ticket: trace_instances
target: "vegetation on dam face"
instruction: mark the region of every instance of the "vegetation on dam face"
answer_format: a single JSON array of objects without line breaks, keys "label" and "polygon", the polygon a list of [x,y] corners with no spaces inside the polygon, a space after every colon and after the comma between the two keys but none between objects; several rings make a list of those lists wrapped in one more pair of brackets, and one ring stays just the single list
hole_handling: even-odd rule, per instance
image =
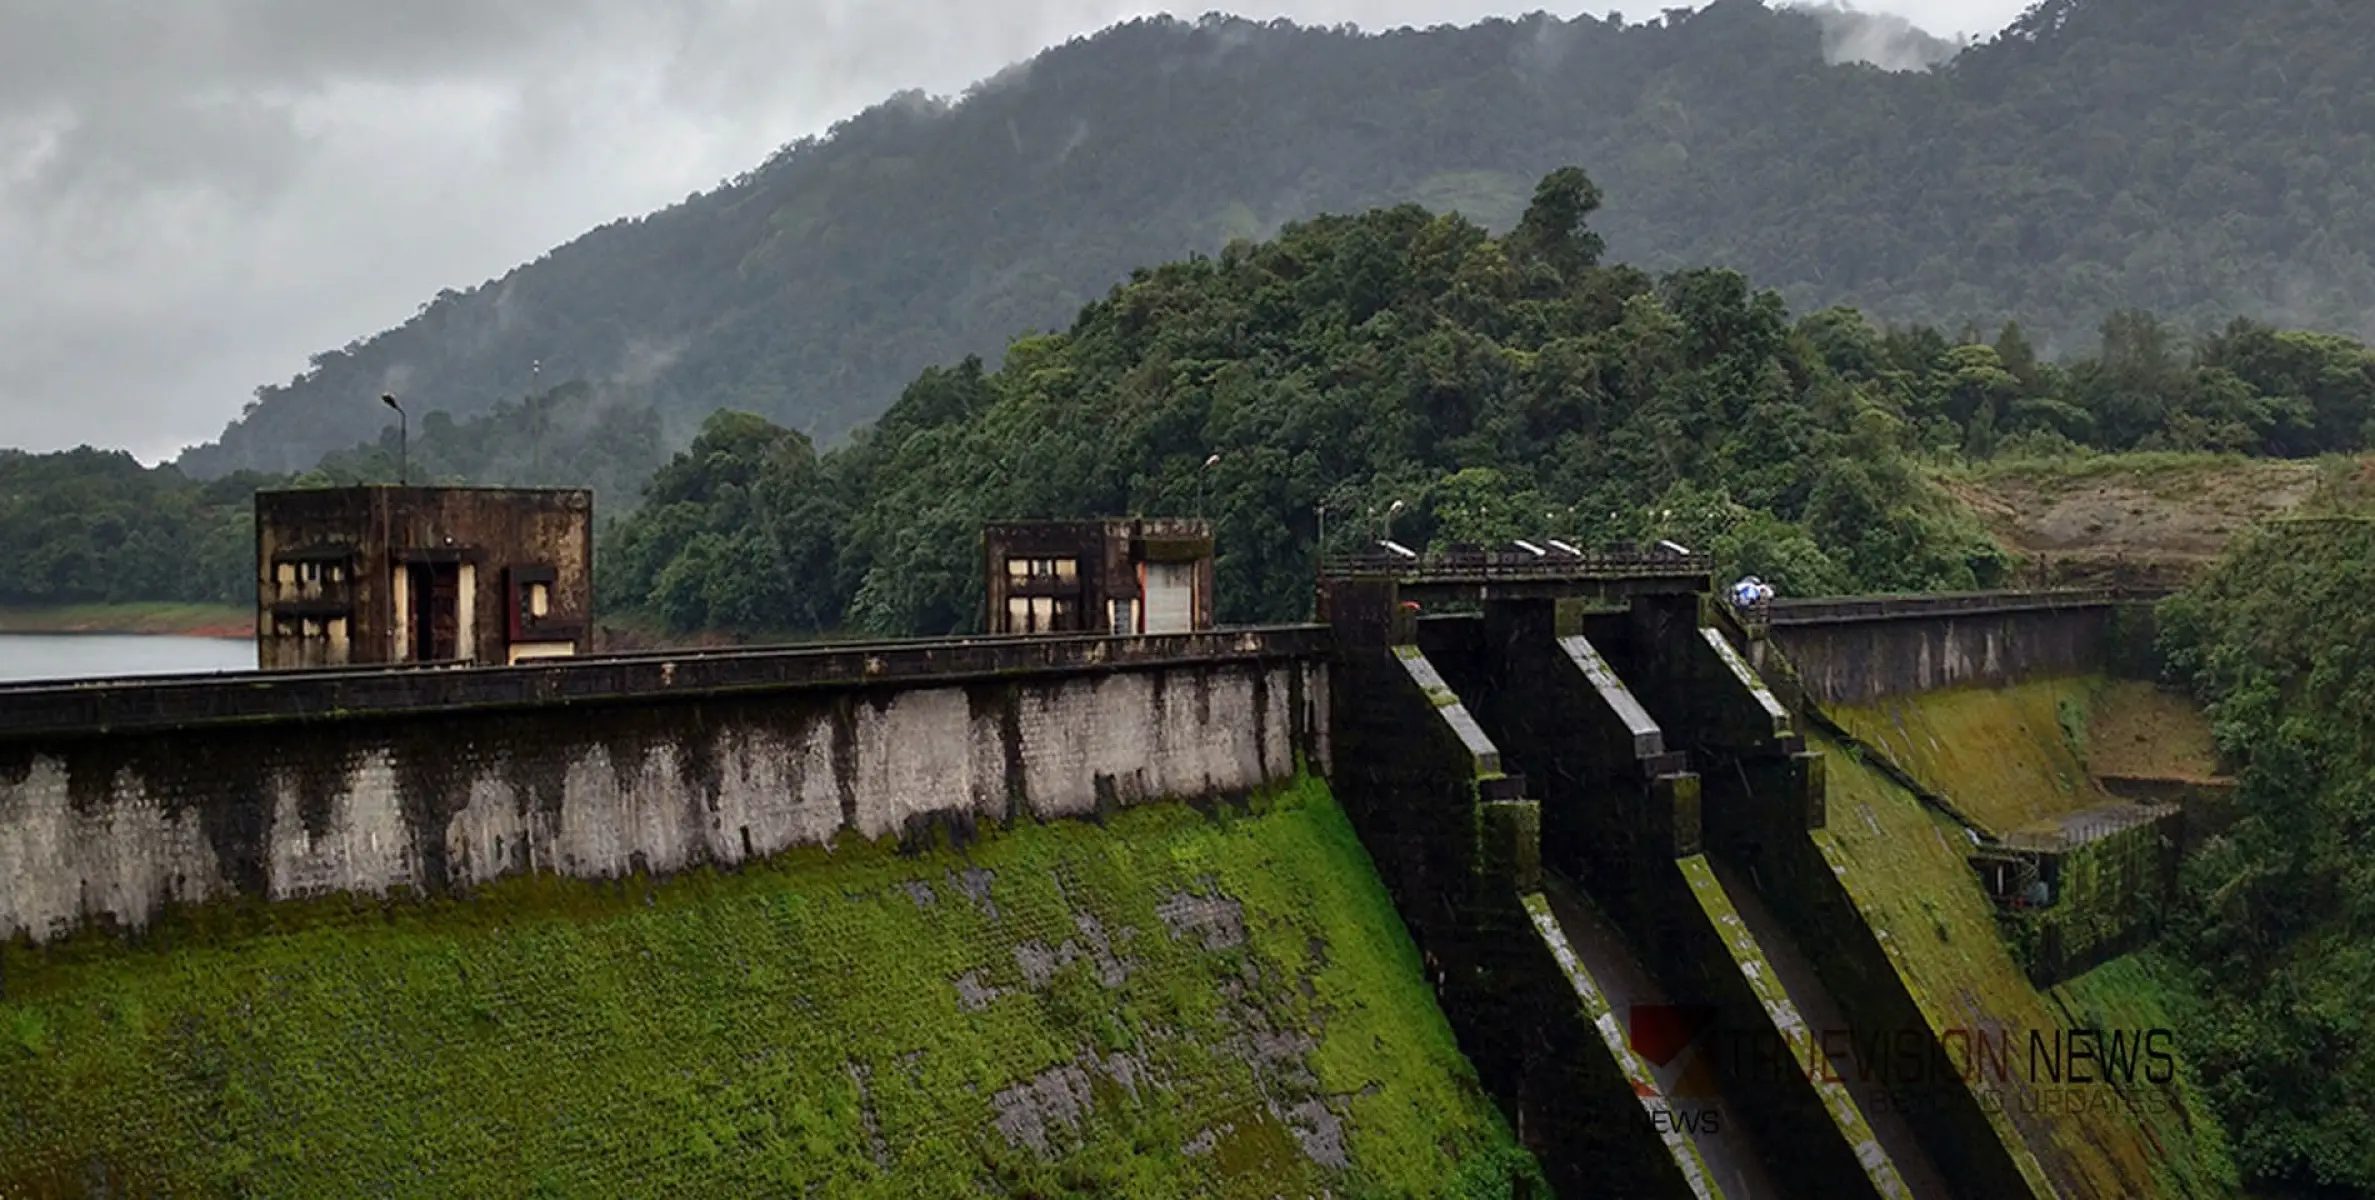
[{"label": "vegetation on dam face", "polygon": [[800,853],[735,873],[599,885],[543,877],[509,882],[459,904],[310,902],[243,914],[187,912],[132,947],[90,936],[47,951],[8,951],[0,1016],[0,1193],[76,1192],[102,1176],[134,1190],[275,1195],[711,1194],[908,1195],[1502,1196],[1539,1177],[1462,1059],[1388,898],[1326,787],[1309,779],[1243,809],[1134,808],[1104,823],[1027,825],[960,848],[905,855],[886,845]]},{"label": "vegetation on dam face", "polygon": [[[1816,835],[1866,920],[1872,924],[1933,1029],[2008,1029],[2025,1047],[2028,1034],[2087,1028],[2170,1028],[2161,992],[2125,987],[2107,966],[2047,994],[2033,987],[1998,929],[1996,910],[1966,861],[1970,844],[1962,828],[1927,807],[1850,748],[1819,732],[1808,743],[1828,758],[1829,827]],[[2053,1091],[2028,1088],[2028,1062],[2015,1063],[2014,1080],[1981,1084],[1982,1101],[2008,1145],[2023,1146],[2066,1195],[2238,1195],[2237,1172],[2205,1100],[2205,1074],[2189,1040],[2179,1037],[2174,1081]],[[2009,759],[1994,781],[1999,788],[2059,793],[2060,781],[2043,765],[2058,757],[2049,746],[2026,759]],[[1922,717],[1954,725],[1957,693],[1942,693],[1940,710]]]},{"label": "vegetation on dam face", "polygon": [[2110,800],[2091,778],[2080,756],[2090,697],[2104,683],[2100,679],[2064,678],[2030,681],[1999,688],[1974,686],[1879,699],[1866,705],[1832,706],[1828,713],[1857,738],[1876,747],[1988,834],[1997,837],[2027,825],[2046,823]]}]

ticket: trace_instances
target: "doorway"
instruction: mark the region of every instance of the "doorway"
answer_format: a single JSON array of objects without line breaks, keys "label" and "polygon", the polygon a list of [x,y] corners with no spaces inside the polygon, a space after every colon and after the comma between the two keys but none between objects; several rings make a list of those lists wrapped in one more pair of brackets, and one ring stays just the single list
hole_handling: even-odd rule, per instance
[{"label": "doorway", "polygon": [[408,563],[409,627],[412,637],[411,657],[417,661],[449,661],[459,657],[459,628],[460,564],[452,562]]}]

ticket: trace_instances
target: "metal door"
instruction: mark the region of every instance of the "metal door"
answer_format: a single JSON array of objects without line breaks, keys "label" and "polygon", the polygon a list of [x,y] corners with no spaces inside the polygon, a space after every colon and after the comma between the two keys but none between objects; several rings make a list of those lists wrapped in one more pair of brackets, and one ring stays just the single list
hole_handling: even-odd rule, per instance
[{"label": "metal door", "polygon": [[1192,632],[1194,619],[1196,563],[1147,563],[1145,582],[1144,630],[1149,634]]}]

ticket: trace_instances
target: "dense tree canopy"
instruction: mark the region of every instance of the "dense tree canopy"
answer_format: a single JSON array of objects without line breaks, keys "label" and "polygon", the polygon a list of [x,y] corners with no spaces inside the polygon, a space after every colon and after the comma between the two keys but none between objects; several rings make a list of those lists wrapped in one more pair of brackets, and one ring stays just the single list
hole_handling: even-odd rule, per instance
[{"label": "dense tree canopy", "polygon": [[36,607],[134,601],[214,602],[254,596],[252,498],[258,478],[239,474],[203,484],[186,479],[172,467],[145,468],[128,453],[87,448],[42,456],[0,449],[0,605]]},{"label": "dense tree canopy", "polygon": [[[0,449],[0,606],[46,607],[74,604],[161,601],[246,604],[255,597],[253,496],[257,489],[396,482],[399,471],[398,433],[392,426],[378,441],[333,453],[297,476],[244,471],[209,481],[192,480],[172,465],[146,468],[127,453],[87,448],[51,455]],[[656,414],[647,400],[629,391],[571,383],[466,420],[437,409],[421,413],[402,454],[412,483],[587,487],[595,490],[598,518],[611,521],[631,511],[666,456]]]},{"label": "dense tree canopy", "polygon": [[[1510,231],[1543,173],[1568,162],[1587,168],[1609,202],[1598,230],[1612,256],[1658,271],[1716,264],[1745,272],[1802,311],[1848,303],[1889,322],[1992,329],[2018,318],[2045,361],[2087,350],[2106,311],[2146,308],[2191,338],[2238,314],[2275,324],[2357,334],[2375,295],[2375,103],[2360,84],[2375,50],[2375,7],[2317,0],[2047,0],[2006,33],[1924,73],[1828,61],[1876,41],[1844,14],[1721,0],[1647,20],[1546,17],[1377,34],[1228,19],[1135,21],[1054,49],[950,103],[902,95],[669,210],[600,228],[484,286],[439,294],[403,327],[321,354],[303,377],[260,391],[250,414],[182,461],[197,476],[243,466],[290,473],[379,432],[383,389],[466,418],[527,391],[539,359],[547,378],[620,379],[648,390],[676,447],[719,407],[755,413],[827,444],[880,413],[925,366],[996,353],[1018,332],[1057,327],[1135,265],[1205,253],[1316,215],[1414,201]],[[2208,395],[2191,438],[2214,442],[2285,415],[2241,412]],[[1973,365],[1966,401],[2013,413]],[[2149,405],[2109,419],[2150,423]]]},{"label": "dense tree canopy", "polygon": [[2163,640],[2178,674],[2210,705],[2222,752],[2241,764],[2237,825],[2190,856],[2184,868],[2184,894],[2166,944],[2191,966],[2205,1007],[2189,1032],[2188,1062],[2226,1120],[2245,1176],[2276,1194],[2367,1194],[2375,1189],[2375,1145],[2367,1138],[2367,1114],[2375,1109],[2375,1039],[2368,1038],[2366,1000],[2375,990],[2375,736],[2375,512],[2361,505],[2351,512],[2291,522],[2246,537],[2202,585],[2162,605]]},{"label": "dense tree canopy", "polygon": [[[1224,620],[1303,615],[1322,510],[1334,550],[1390,530],[1399,541],[1476,544],[1518,536],[1685,541],[1794,594],[1991,585],[2010,565],[1926,480],[1932,466],[1994,456],[2142,449],[2216,449],[2289,457],[2364,448],[2375,424],[2375,355],[2353,340],[2238,321],[2198,339],[2141,310],[2111,313],[2094,356],[2051,364],[2011,322],[1992,333],[1876,325],[1851,308],[1792,318],[1779,297],[1726,270],[1645,271],[1602,263],[1600,188],[1573,167],[1550,172],[1504,238],[1463,217],[1403,206],[1293,225],[1278,238],[1135,273],[1060,334],[1023,336],[993,372],[978,356],[921,372],[885,417],[833,452],[754,413],[713,414],[688,450],[669,460],[657,406],[645,389],[571,383],[467,419],[434,409],[418,414],[408,451],[415,482],[592,486],[605,527],[596,581],[606,611],[641,610],[676,628],[759,634],[946,632],[974,624],[978,525],[1007,517],[1206,511],[1221,524]],[[98,452],[10,458],[6,535],[23,548],[1,603],[245,597],[254,487],[394,480],[395,429],[292,477],[247,473],[207,483]],[[102,515],[116,509],[153,532],[143,541]]]},{"label": "dense tree canopy", "polygon": [[1230,621],[1303,617],[1324,508],[1333,550],[1385,533],[1418,545],[1554,536],[1589,542],[1669,537],[1714,551],[1724,571],[1754,571],[1793,594],[1994,586],[2012,564],[1926,480],[1925,463],[1998,453],[2216,447],[2276,455],[2362,446],[2375,358],[2354,342],[2239,323],[2195,346],[2146,313],[2119,312],[2104,323],[2102,354],[2062,369],[2042,363],[2017,325],[1959,341],[1926,327],[1879,330],[1853,310],[1827,309],[1793,323],[1779,297],[1726,270],[1686,270],[1661,277],[1598,262],[1597,187],[1569,167],[1549,174],[1505,239],[1460,216],[1405,206],[1296,224],[1275,240],[1139,272],[1060,334],[1022,338],[993,373],[977,357],[923,373],[878,425],[819,459],[806,439],[749,414],[720,414],[656,482],[652,503],[623,527],[605,559],[606,604],[654,609],[675,625],[941,634],[976,625],[978,527],[1005,518],[1206,512],[1220,527],[1219,616]]}]

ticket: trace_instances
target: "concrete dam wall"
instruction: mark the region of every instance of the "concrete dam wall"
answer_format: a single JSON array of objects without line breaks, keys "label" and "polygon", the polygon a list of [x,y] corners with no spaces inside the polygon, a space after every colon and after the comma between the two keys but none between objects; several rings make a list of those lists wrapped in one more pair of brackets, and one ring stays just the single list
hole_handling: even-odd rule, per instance
[{"label": "concrete dam wall", "polygon": [[[2025,1083],[1903,1073],[1889,1046],[1943,1062],[1964,1030],[2069,1026],[2008,956],[1961,839],[1808,717],[2101,670],[2117,619],[2108,600],[2002,596],[1781,604],[1764,636],[1733,636],[1686,585],[1630,595],[1622,611],[1565,608],[1534,578],[1485,577],[1479,616],[1417,618],[1388,582],[1323,591],[1335,624],[1135,638],[1030,637],[591,659],[526,668],[290,672],[261,678],[0,690],[0,1061],[0,1105],[30,1118],[0,1132],[0,1184],[74,1195],[74,1172],[256,1192],[509,1188],[457,1130],[474,1126],[518,1147],[540,1189],[726,1187],[796,1192],[831,1177],[864,1194],[1531,1194],[1720,1196],[2149,1194],[2170,1166],[2156,1148],[2183,1138],[2123,1107],[2059,1117],[2024,1111]],[[404,1174],[413,1140],[442,1146],[435,1178]],[[451,1114],[399,1138],[372,1132],[427,1108]],[[376,1092],[368,1130],[340,1113],[345,1096]],[[351,904],[351,898],[452,895],[466,904]],[[267,911],[271,936],[215,911]]]},{"label": "concrete dam wall", "polygon": [[853,834],[868,841],[951,823],[1080,817],[1156,799],[1240,795],[1326,762],[1327,673],[1315,631],[1276,628],[1134,639],[1031,639],[599,660],[525,668],[290,673],[269,678],[27,688],[0,694],[0,936],[49,941],[91,923],[140,929],[166,905],[239,897],[284,900],[342,892],[442,894],[533,871],[593,879],[740,862]]},{"label": "concrete dam wall", "polygon": [[1783,602],[1772,607],[1770,641],[1792,664],[1807,697],[1821,704],[1864,703],[1884,697],[1965,686],[1997,686],[2042,676],[2100,671],[2111,657],[2116,595],[2103,592],[1922,596]]}]

